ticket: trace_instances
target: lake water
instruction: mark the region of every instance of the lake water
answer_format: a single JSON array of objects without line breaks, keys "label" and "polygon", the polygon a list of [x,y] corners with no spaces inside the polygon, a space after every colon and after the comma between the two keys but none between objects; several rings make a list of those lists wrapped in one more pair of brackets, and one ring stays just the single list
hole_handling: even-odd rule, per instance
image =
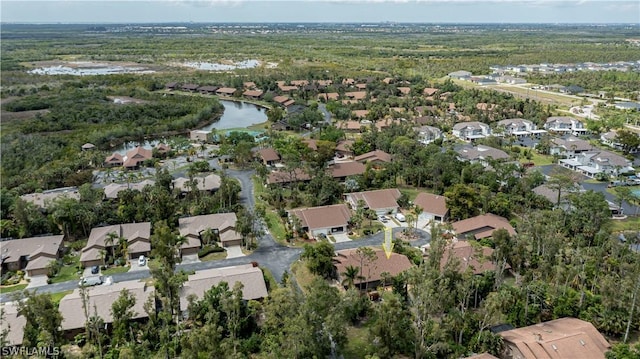
[{"label": "lake water", "polygon": [[262,123],[267,121],[266,110],[264,107],[257,106],[251,103],[221,100],[221,102],[225,109],[221,119],[201,129],[202,130],[241,128],[245,128],[257,124]]},{"label": "lake water", "polygon": [[237,69],[244,69],[255,68],[260,65],[260,61],[252,59],[229,64],[227,64],[204,62],[186,62],[182,65],[193,68],[200,70],[217,71],[229,71]]},{"label": "lake water", "polygon": [[[219,120],[200,129],[208,131],[213,129],[222,130],[236,128],[244,128],[267,121],[266,110],[265,108],[249,103],[224,100],[219,100],[224,107],[224,112]],[[126,143],[113,150],[123,155],[128,151],[138,146],[151,149],[164,140],[146,140],[142,142],[132,141]],[[251,134],[255,136],[261,133],[257,131],[247,131]]]}]

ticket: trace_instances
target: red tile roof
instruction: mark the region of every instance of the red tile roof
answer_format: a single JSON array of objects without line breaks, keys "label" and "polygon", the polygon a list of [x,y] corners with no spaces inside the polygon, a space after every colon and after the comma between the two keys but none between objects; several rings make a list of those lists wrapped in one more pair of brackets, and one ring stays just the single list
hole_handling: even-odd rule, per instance
[{"label": "red tile roof", "polygon": [[[392,276],[396,276],[412,267],[412,264],[406,256],[393,252],[388,260],[383,249],[373,249],[377,258],[370,263],[365,259],[362,263],[362,273],[359,273],[366,279],[356,279],[354,284],[359,284],[367,282],[374,282],[382,279],[382,273],[388,273]],[[335,264],[338,275],[342,275],[348,266],[352,266],[360,268],[361,260],[356,249],[336,251]]]},{"label": "red tile roof", "polygon": [[424,192],[419,193],[414,201],[414,204],[422,209],[424,213],[428,213],[437,215],[443,217],[447,214],[448,210],[445,197]]}]

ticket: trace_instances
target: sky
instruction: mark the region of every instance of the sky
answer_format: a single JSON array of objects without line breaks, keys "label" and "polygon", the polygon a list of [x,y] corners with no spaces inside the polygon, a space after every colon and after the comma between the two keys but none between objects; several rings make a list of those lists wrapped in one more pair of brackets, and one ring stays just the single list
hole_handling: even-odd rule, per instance
[{"label": "sky", "polygon": [[117,23],[218,22],[314,22],[337,23],[387,22],[457,23],[640,23],[640,0],[417,0],[298,0],[282,1],[260,0],[152,0],[142,1],[120,0],[0,0],[0,21],[15,23]]}]

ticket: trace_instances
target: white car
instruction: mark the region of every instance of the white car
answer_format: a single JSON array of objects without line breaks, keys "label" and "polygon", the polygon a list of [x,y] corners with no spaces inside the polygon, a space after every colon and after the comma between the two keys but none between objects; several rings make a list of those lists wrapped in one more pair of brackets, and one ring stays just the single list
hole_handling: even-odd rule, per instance
[{"label": "white car", "polygon": [[399,212],[395,214],[395,218],[399,221],[401,222],[405,222],[406,220],[405,216],[401,213]]},{"label": "white car", "polygon": [[141,255],[138,260],[138,265],[142,267],[143,266],[145,266],[147,261],[144,255]]}]

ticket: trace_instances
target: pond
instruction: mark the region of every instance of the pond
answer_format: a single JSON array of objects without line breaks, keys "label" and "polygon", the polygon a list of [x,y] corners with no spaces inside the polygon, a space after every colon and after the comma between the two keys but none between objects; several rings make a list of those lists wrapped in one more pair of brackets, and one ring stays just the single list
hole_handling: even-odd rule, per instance
[{"label": "pond", "polygon": [[[224,112],[219,120],[200,129],[202,130],[209,131],[213,129],[222,130],[244,128],[267,121],[266,108],[249,103],[224,100],[220,101],[224,108]],[[114,149],[114,151],[123,155],[128,151],[139,145],[147,149],[151,149],[161,142],[168,143],[164,139],[155,139],[153,140],[146,140],[142,142],[136,141],[129,141]],[[255,136],[259,135],[260,131],[245,131]]]},{"label": "pond", "polygon": [[220,100],[221,103],[224,107],[224,112],[221,118],[217,121],[209,125],[202,128],[201,130],[209,131],[213,129],[221,130],[221,129],[244,128],[267,121],[266,110],[265,108],[249,103],[224,100]]}]

